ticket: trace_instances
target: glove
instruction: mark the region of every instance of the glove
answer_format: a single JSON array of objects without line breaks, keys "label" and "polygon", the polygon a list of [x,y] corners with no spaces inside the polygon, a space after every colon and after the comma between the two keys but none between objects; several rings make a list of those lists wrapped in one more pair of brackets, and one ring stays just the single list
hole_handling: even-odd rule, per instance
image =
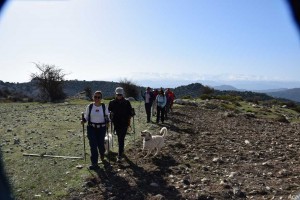
[{"label": "glove", "polygon": [[82,118],[81,123],[82,124],[86,123],[87,122],[85,118]]}]

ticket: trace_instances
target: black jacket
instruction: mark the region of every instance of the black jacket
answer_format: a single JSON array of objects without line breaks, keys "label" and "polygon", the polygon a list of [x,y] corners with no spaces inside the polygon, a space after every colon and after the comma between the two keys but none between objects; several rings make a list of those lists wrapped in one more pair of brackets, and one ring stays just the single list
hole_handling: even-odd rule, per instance
[{"label": "black jacket", "polygon": [[[150,96],[149,102],[152,106],[152,104],[155,99],[154,98],[154,94],[151,90],[151,92],[149,92]],[[146,104],[146,95],[147,91],[143,92],[145,93],[141,93],[141,95],[145,101]]]},{"label": "black jacket", "polygon": [[108,108],[109,111],[112,112],[112,119],[113,123],[116,128],[123,127],[128,127],[129,123],[128,125],[130,119],[133,115],[131,103],[127,100],[123,98],[119,100],[117,99],[115,99],[110,101]]}]

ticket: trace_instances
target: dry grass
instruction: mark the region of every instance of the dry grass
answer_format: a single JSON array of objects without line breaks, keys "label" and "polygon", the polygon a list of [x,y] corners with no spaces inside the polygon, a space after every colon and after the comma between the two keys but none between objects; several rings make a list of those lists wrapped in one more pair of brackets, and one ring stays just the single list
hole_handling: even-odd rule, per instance
[{"label": "dry grass", "polygon": [[[0,145],[3,152],[5,167],[9,178],[12,184],[16,199],[33,199],[37,198],[44,199],[62,199],[74,191],[84,191],[84,185],[86,181],[91,175],[86,168],[89,164],[89,155],[87,155],[87,163],[82,159],[44,158],[38,157],[25,157],[22,153],[31,153],[57,155],[72,156],[83,156],[83,136],[82,127],[80,123],[81,112],[85,110],[88,101],[71,100],[67,103],[53,104],[48,103],[44,104],[34,103],[2,103],[0,109],[1,116],[0,127]],[[290,115],[293,122],[300,122],[296,117],[300,114],[287,109],[277,108],[267,109],[256,108],[244,102],[240,102],[241,106],[233,107],[235,105],[230,104],[230,110],[236,109],[240,112],[245,112],[250,111],[265,118],[272,118],[277,115]],[[144,104],[140,102],[136,102],[132,104],[136,111],[135,129],[136,133],[146,128],[151,129],[151,124],[145,124],[146,119],[144,111]],[[133,134],[127,136],[127,145],[133,144]],[[88,140],[86,139],[87,152],[89,152],[88,145]],[[78,169],[77,165],[82,165],[84,169]]]}]

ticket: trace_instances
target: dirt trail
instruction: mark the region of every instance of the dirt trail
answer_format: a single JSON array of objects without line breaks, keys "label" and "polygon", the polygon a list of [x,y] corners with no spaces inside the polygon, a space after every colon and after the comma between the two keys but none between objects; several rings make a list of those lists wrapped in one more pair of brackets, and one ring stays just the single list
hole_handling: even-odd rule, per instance
[{"label": "dirt trail", "polygon": [[225,111],[216,109],[212,110],[193,106],[182,106],[174,109],[165,124],[152,124],[152,131],[158,132],[161,127],[165,126],[170,130],[166,138],[166,145],[163,149],[161,154],[155,158],[142,158],[144,154],[139,151],[142,143],[139,139],[136,143],[138,151],[131,149],[126,151],[127,158],[122,164],[118,164],[113,160],[110,168],[108,165],[92,175],[84,187],[84,195],[72,194],[72,199],[206,199],[290,199],[300,191],[299,174],[300,170],[299,153],[300,142],[299,138],[300,124],[294,124],[275,122],[254,118],[244,115],[227,115]]}]

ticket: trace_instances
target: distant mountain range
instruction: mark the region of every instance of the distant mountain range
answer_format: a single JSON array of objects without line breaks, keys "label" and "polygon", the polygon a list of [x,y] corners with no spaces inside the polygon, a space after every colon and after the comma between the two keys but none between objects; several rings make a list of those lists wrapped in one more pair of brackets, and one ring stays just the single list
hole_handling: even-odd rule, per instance
[{"label": "distant mountain range", "polygon": [[213,88],[217,90],[226,91],[243,91],[245,90],[241,90],[234,87],[230,85],[222,85],[218,86],[214,86]]},{"label": "distant mountain range", "polygon": [[242,90],[253,91],[266,90],[282,88],[300,88],[300,81],[281,81],[259,80],[234,80],[224,79],[217,79],[220,77],[211,77],[211,79],[200,79],[196,80],[195,78],[189,78],[189,76],[185,76],[184,73],[181,77],[171,78],[166,77],[162,76],[158,76],[158,78],[148,79],[146,77],[141,80],[135,80],[138,85],[154,87],[169,87],[173,88],[181,86],[188,85],[194,83],[201,83],[202,85],[206,85],[212,87],[216,87],[224,85],[227,86],[231,86]]},{"label": "distant mountain range", "polygon": [[[288,88],[278,88],[278,89],[260,90],[251,90],[254,92],[260,93],[264,93],[271,96],[275,98],[281,98],[291,100],[296,102],[300,102],[300,88],[286,89]],[[239,89],[234,87],[230,85],[222,85],[218,86],[214,86],[213,88],[217,90],[226,91],[247,91],[244,89]]]},{"label": "distant mountain range", "polygon": [[[110,97],[114,96],[114,91],[116,87],[120,86],[119,82],[99,81],[87,81],[69,80],[65,81],[65,85],[64,90],[67,96],[74,96],[79,93],[83,91],[87,87],[91,87],[92,91],[101,90],[103,93],[104,97]],[[35,97],[38,95],[38,91],[33,82],[21,83],[12,83],[0,81],[0,92],[7,90],[12,94],[22,94],[31,97]],[[256,95],[260,93],[268,95],[275,98],[279,98],[288,99],[293,101],[300,102],[300,88],[287,89],[283,88],[278,89],[262,90],[250,91],[254,94],[248,92],[247,95]],[[202,94],[204,86],[200,83],[195,83],[172,88],[177,98],[180,98],[184,96],[198,97]],[[221,85],[212,87],[217,91],[234,91],[239,92],[236,94],[243,95],[243,93],[250,90],[239,89],[233,86],[229,85]],[[145,90],[145,86],[140,86],[139,90]],[[0,95],[1,98],[1,92]]]},{"label": "distant mountain range", "polygon": [[275,92],[268,92],[267,94],[273,97],[278,98],[283,98],[298,102],[300,102],[300,88],[294,88],[292,89],[288,89]]}]

